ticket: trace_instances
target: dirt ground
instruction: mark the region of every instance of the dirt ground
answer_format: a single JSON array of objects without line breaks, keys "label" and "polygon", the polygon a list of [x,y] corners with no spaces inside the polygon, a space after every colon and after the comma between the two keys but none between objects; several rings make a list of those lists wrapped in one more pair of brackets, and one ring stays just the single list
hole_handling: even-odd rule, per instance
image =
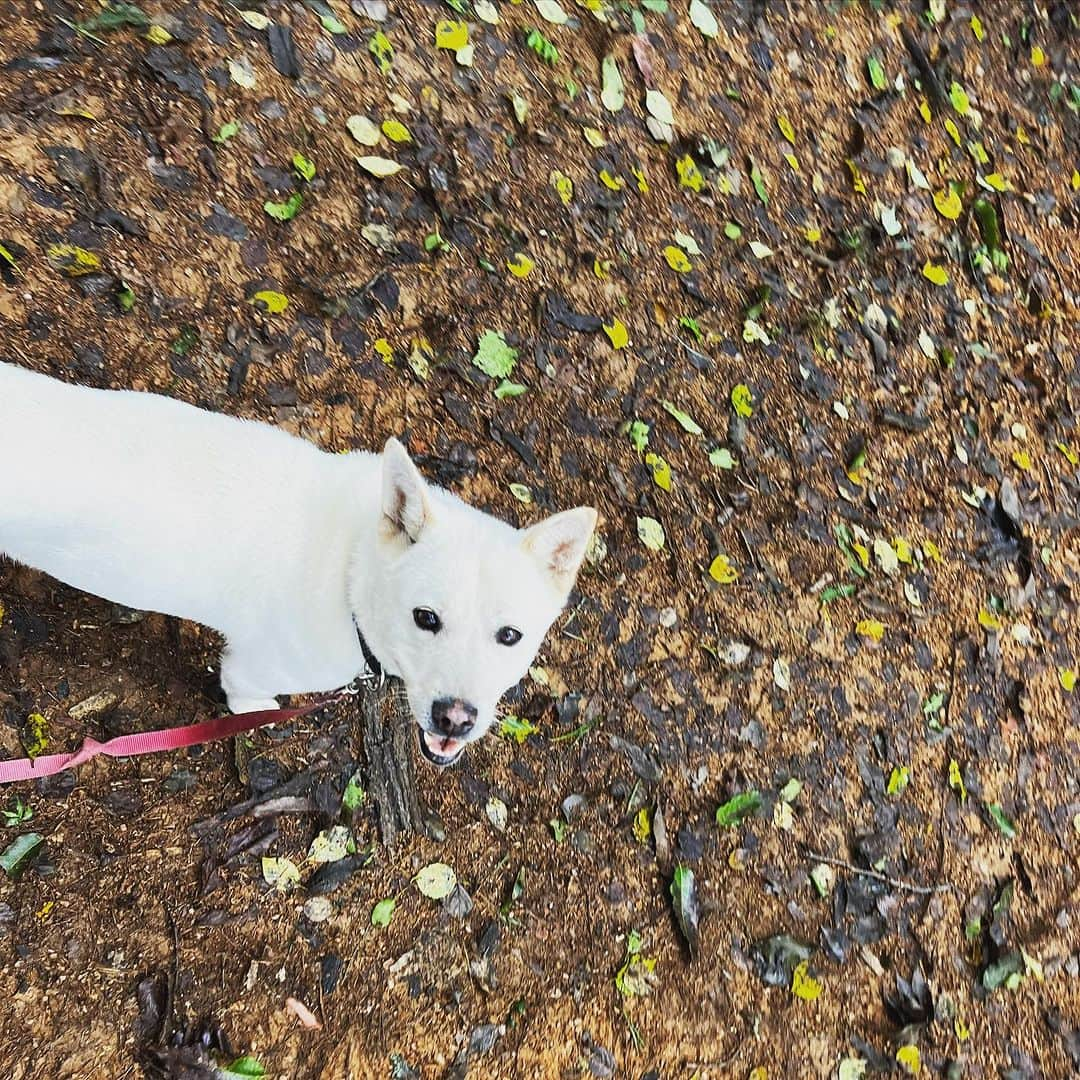
[{"label": "dirt ground", "polygon": [[[417,765],[433,833],[390,852],[379,843],[370,802],[342,811],[346,782],[363,763],[354,702],[239,742],[157,757],[108,761],[1,793],[0,850],[31,831],[44,839],[30,866],[0,878],[0,1075],[9,1078],[211,1077],[211,1063],[266,1077],[855,1077],[871,1073],[1060,1078],[1080,1072],[1080,618],[1080,333],[1077,320],[1080,148],[1077,6],[1068,2],[766,2],[441,3],[414,0],[134,6],[0,0],[0,358],[88,385],[142,388],[284,427],[337,452],[403,436],[427,475],[517,524],[583,502],[600,509],[602,541],[528,679],[506,707],[536,731],[488,739],[448,772]],[[0,564],[0,755],[206,718],[216,707],[214,635],[194,625],[126,612],[9,563]],[[344,821],[359,854],[317,870],[304,858],[317,831]],[[677,919],[671,880],[690,870],[700,926],[693,955]],[[421,896],[411,879],[432,861],[450,865],[461,887],[441,902]],[[518,350],[513,371],[473,362],[486,330]],[[284,893],[265,881],[262,856],[292,858],[304,884]],[[220,814],[286,784],[259,816]],[[372,925],[375,904],[396,898],[388,926]],[[300,1001],[322,1026],[306,1028],[286,1001]]]}]

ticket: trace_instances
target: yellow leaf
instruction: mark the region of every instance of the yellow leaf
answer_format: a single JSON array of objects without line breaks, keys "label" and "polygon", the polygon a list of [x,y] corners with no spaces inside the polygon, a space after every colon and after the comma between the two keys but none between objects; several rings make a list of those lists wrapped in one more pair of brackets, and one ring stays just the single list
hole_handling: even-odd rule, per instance
[{"label": "yellow leaf", "polygon": [[851,174],[853,187],[856,193],[862,194],[866,194],[867,189],[858,165],[850,158],[845,160]]},{"label": "yellow leaf", "polygon": [[559,170],[552,170],[549,178],[552,185],[564,205],[569,205],[573,197],[574,187],[572,180]]},{"label": "yellow leaf", "polygon": [[172,40],[172,36],[164,27],[155,24],[150,26],[146,34],[146,38],[153,44],[161,46],[165,45]]},{"label": "yellow leaf", "polygon": [[935,207],[942,216],[950,220],[957,220],[962,210],[962,203],[960,198],[953,189],[949,189],[934,193],[933,200]]},{"label": "yellow leaf", "polygon": [[649,185],[643,171],[639,168],[632,168],[631,173],[635,178],[639,192],[646,195],[649,191]]},{"label": "yellow leaf", "polygon": [[664,256],[671,269],[682,274],[692,269],[691,263],[682,249],[672,245],[670,245],[664,248]]},{"label": "yellow leaf", "polygon": [[808,974],[809,962],[804,960],[794,968],[791,990],[794,996],[807,1001],[814,1001],[820,996],[822,988],[820,982]]},{"label": "yellow leaf", "polygon": [[855,540],[851,545],[852,549],[857,556],[864,569],[869,569],[870,563],[870,551],[865,545]]},{"label": "yellow leaf", "polygon": [[932,119],[932,113],[926,99],[922,99],[920,102],[918,107],[920,115],[925,123],[929,124]]},{"label": "yellow leaf", "polygon": [[958,1042],[965,1042],[970,1036],[970,1031],[963,1019],[957,1015],[954,1020],[954,1029]]},{"label": "yellow leaf", "polygon": [[435,33],[435,40],[438,48],[456,51],[465,47],[468,43],[468,27],[466,22],[457,20],[443,19],[436,24]]},{"label": "yellow leaf", "polygon": [[96,254],[78,246],[67,244],[53,244],[47,250],[47,258],[54,267],[70,277],[76,277],[86,275],[97,271],[101,266],[101,260]]},{"label": "yellow leaf", "polygon": [[908,1075],[914,1076],[919,1074],[921,1070],[921,1058],[920,1053],[917,1047],[913,1045],[908,1045],[900,1048],[897,1052],[896,1057],[897,1062]]},{"label": "yellow leaf", "polygon": [[1075,688],[1077,681],[1077,674],[1075,670],[1068,668],[1058,668],[1058,674],[1059,682],[1064,690],[1071,694]]},{"label": "yellow leaf", "polygon": [[680,185],[696,192],[700,192],[704,185],[704,178],[690,154],[686,154],[676,161],[676,170]]},{"label": "yellow leaf", "polygon": [[606,169],[602,169],[598,175],[600,180],[607,188],[613,191],[621,191],[625,186],[625,181],[620,177],[615,177]]},{"label": "yellow leaf", "polygon": [[959,764],[956,759],[951,759],[949,765],[949,785],[958,795],[962,804],[966,802],[967,794],[966,788],[961,773]]},{"label": "yellow leaf", "polygon": [[1000,619],[985,607],[980,609],[977,617],[979,625],[988,631],[1000,631],[1002,628],[1002,623]]},{"label": "yellow leaf", "polygon": [[777,125],[781,133],[786,140],[794,146],[796,141],[793,125],[786,115],[781,114],[776,117]]},{"label": "yellow leaf", "polygon": [[884,625],[876,619],[868,618],[858,622],[855,627],[857,635],[867,638],[876,643],[882,640],[885,629]]},{"label": "yellow leaf", "polygon": [[393,366],[393,349],[386,338],[378,338],[373,343],[373,347],[378,355],[380,356],[385,364]]},{"label": "yellow leaf", "polygon": [[942,563],[942,558],[941,553],[938,547],[933,541],[927,539],[922,542],[922,549],[925,556],[937,563]]},{"label": "yellow leaf", "polygon": [[628,330],[622,321],[616,318],[611,325],[604,324],[603,329],[609,338],[613,348],[617,350],[624,348],[628,344],[629,338]]},{"label": "yellow leaf", "polygon": [[807,226],[804,230],[804,235],[809,244],[815,244],[820,241],[822,234],[820,229],[815,227]]},{"label": "yellow leaf", "polygon": [[1080,171],[1074,169],[1071,179],[1071,186],[1074,191],[1080,191]]},{"label": "yellow leaf", "polygon": [[1029,471],[1032,466],[1032,460],[1030,454],[1026,451],[1021,449],[1016,451],[1012,454],[1012,459],[1018,468],[1025,471]]},{"label": "yellow leaf", "polygon": [[35,712],[30,714],[25,721],[22,741],[25,752],[32,759],[42,754],[49,745],[48,722],[44,715]]},{"label": "yellow leaf", "polygon": [[611,260],[602,260],[598,257],[594,259],[593,270],[596,277],[600,280],[608,280],[612,266]]},{"label": "yellow leaf", "polygon": [[383,134],[394,143],[406,143],[412,141],[411,133],[407,127],[402,123],[393,119],[388,119],[383,122],[381,126]]},{"label": "yellow leaf", "polygon": [[1074,467],[1080,465],[1080,454],[1073,450],[1066,444],[1062,442],[1056,442],[1055,446],[1066,458]]},{"label": "yellow leaf", "polygon": [[606,145],[606,139],[601,131],[593,127],[585,126],[583,129],[583,135],[589,145],[595,148],[601,148]]},{"label": "yellow leaf", "polygon": [[739,578],[739,573],[730,563],[726,555],[718,554],[711,563],[709,569],[709,574],[711,578],[721,584],[732,584]]},{"label": "yellow leaf", "polygon": [[943,286],[947,284],[949,280],[949,276],[945,268],[927,261],[922,270],[923,275],[934,284],[939,286]]},{"label": "yellow leaf", "polygon": [[983,41],[985,37],[985,32],[980,18],[976,15],[971,16],[970,24],[974,35],[979,42]]},{"label": "yellow leaf", "polygon": [[279,292],[268,290],[261,290],[253,295],[251,299],[252,304],[258,301],[262,303],[270,314],[278,314],[284,311],[289,305],[289,301],[287,297]]},{"label": "yellow leaf", "polygon": [[1046,59],[1044,51],[1040,46],[1036,45],[1031,48],[1031,61],[1034,66],[1039,67],[1044,66]]},{"label": "yellow leaf", "polygon": [[1030,140],[1023,125],[1017,125],[1016,132],[1016,137],[1019,144],[1026,146],[1030,145]]},{"label": "yellow leaf", "polygon": [[645,843],[649,838],[651,831],[651,816],[648,807],[642,806],[635,817],[632,829],[634,837],[641,843]]},{"label": "yellow leaf", "polygon": [[768,1080],[768,1076],[766,1068],[762,1066],[758,1066],[751,1070],[748,1076],[748,1080]]},{"label": "yellow leaf", "polygon": [[961,137],[956,124],[951,118],[946,118],[944,125],[946,130],[957,146],[960,146],[961,142]]},{"label": "yellow leaf", "polygon": [[903,537],[894,538],[892,545],[899,561],[906,564],[911,564],[913,554],[911,546]]},{"label": "yellow leaf", "polygon": [[784,154],[785,159],[794,172],[799,172],[800,168],[798,160],[795,154],[789,152]]},{"label": "yellow leaf", "polygon": [[671,471],[670,466],[662,456],[650,451],[645,456],[645,463],[652,471],[652,477],[657,486],[667,492],[671,492]]},{"label": "yellow leaf", "polygon": [[751,392],[748,386],[744,384],[737,384],[733,389],[731,393],[731,401],[736,413],[741,416],[749,418],[752,414],[753,410],[752,406],[753,400]]},{"label": "yellow leaf", "polygon": [[506,265],[511,274],[519,278],[526,278],[535,265],[534,261],[529,256],[522,252],[516,252],[512,259],[508,260]]},{"label": "yellow leaf", "polygon": [[996,191],[1003,192],[1007,190],[1009,185],[1001,173],[995,172],[984,177],[985,182]]}]

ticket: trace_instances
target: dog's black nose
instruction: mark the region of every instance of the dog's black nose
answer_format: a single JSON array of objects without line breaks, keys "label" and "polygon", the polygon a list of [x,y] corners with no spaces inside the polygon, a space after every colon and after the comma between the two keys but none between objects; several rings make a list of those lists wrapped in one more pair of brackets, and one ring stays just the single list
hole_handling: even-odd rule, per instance
[{"label": "dog's black nose", "polygon": [[477,708],[459,699],[443,698],[432,702],[431,713],[433,725],[440,734],[453,738],[461,738],[473,728],[477,715]]}]

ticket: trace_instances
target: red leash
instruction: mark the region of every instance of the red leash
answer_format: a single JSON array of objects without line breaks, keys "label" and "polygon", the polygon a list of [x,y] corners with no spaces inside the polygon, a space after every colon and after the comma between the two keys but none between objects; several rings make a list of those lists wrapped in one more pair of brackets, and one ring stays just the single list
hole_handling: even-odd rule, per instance
[{"label": "red leash", "polygon": [[181,727],[155,730],[120,736],[101,743],[88,736],[78,752],[44,755],[35,757],[0,761],[0,784],[42,778],[79,765],[100,754],[115,758],[162,752],[189,747],[251,731],[269,724],[305,716],[339,698],[339,693],[303,707],[257,711],[226,716]]}]

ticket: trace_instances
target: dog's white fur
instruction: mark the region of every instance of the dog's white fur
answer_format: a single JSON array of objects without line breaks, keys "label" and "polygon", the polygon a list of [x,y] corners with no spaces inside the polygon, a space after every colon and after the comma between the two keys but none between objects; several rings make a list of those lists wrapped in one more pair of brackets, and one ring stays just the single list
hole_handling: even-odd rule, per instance
[{"label": "dog's white fur", "polygon": [[[381,457],[367,453],[332,454],[268,425],[218,415],[154,394],[81,388],[0,362],[0,553],[111,601],[201,622],[226,636],[220,678],[233,712],[275,708],[278,694],[328,691],[346,684],[366,669],[353,620],[388,673],[401,676],[420,727],[433,733],[432,701],[447,698],[476,707],[476,724],[462,739],[443,739],[439,753],[448,759],[489,729],[499,697],[524,675],[543,637],[565,603],[595,524],[596,511],[582,506],[519,531],[425,482],[397,440],[388,441]],[[430,608],[443,622],[434,635],[414,623],[414,608]],[[505,625],[520,629],[523,639],[513,647],[497,643],[496,632]]]}]

